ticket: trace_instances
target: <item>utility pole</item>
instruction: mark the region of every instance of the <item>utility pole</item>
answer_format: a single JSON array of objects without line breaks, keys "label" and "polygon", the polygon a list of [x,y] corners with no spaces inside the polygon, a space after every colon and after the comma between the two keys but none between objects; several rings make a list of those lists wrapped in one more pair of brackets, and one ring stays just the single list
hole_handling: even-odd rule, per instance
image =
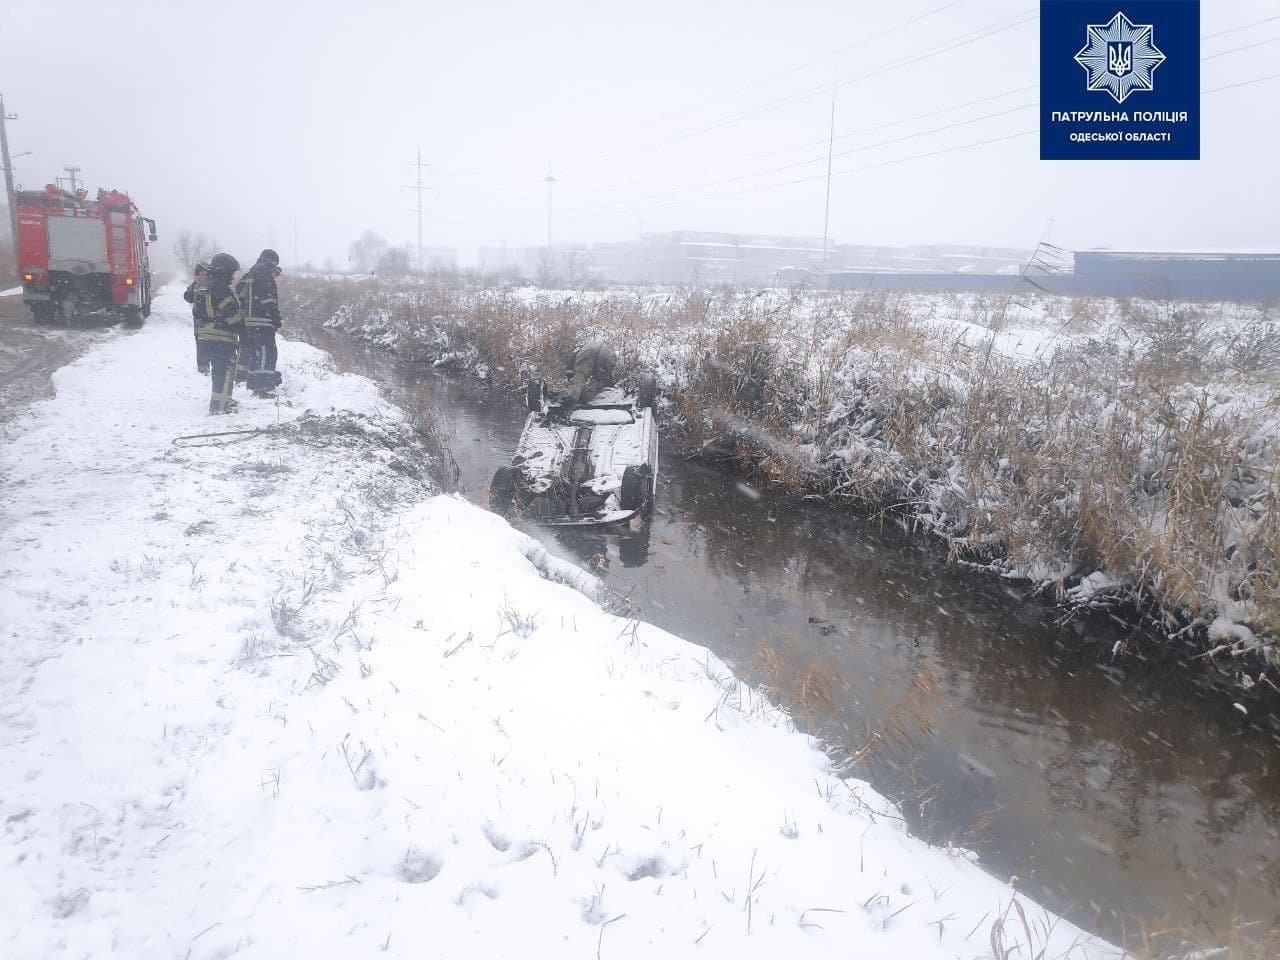
[{"label": "utility pole", "polygon": [[833,82],[833,88],[829,132],[828,157],[826,181],[826,193],[824,215],[823,248],[822,253],[821,268],[824,284],[828,257],[829,227],[829,220],[834,130],[834,122],[836,102],[836,87]]},{"label": "utility pole", "polygon": [[14,251],[16,256],[18,243],[17,228],[16,199],[14,185],[12,165],[7,138],[6,121],[16,119],[16,115],[7,115],[4,105],[3,96],[0,96],[0,161],[3,165],[7,203],[10,221],[10,226]]},{"label": "utility pole", "polygon": [[417,158],[415,162],[416,172],[416,182],[414,186],[417,197],[417,205],[415,209],[417,216],[417,252],[418,273],[422,273],[424,269],[423,244],[423,219],[424,209],[422,199],[423,190],[425,189],[422,178],[422,173],[424,168],[430,169],[430,165],[422,162],[420,146],[417,150]]},{"label": "utility pole", "polygon": [[68,179],[70,180],[71,188],[70,192],[73,194],[78,194],[78,183],[76,175],[80,172],[82,168],[70,164],[64,166],[63,169],[68,175]]},{"label": "utility pole", "polygon": [[547,184],[547,246],[549,253],[552,245],[552,190],[555,179],[551,172],[550,164],[548,170],[548,175],[543,179]]}]

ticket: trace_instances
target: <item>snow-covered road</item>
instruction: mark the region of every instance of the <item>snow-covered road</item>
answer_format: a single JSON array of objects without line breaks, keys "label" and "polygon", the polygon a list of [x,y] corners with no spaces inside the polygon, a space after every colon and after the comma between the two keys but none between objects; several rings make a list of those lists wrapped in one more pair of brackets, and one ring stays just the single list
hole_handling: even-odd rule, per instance
[{"label": "snow-covered road", "polygon": [[[1021,956],[1112,956],[1116,952],[1048,914],[957,852],[930,848],[907,835],[894,809],[861,782],[840,780],[812,742],[705,650],[648,625],[615,618],[537,565],[590,591],[590,578],[562,569],[502,520],[455,497],[430,495],[399,418],[368,380],[335,374],[320,351],[292,342],[282,345],[283,400],[245,402],[238,417],[207,418],[208,382],[195,374],[186,306],[168,289],[137,336],[108,339],[55,376],[56,397],[34,406],[2,453],[0,582],[0,955],[7,957],[236,958],[419,956],[635,958],[697,956],[983,957],[1022,943]],[[227,445],[175,447],[175,436],[276,424],[281,428]]]}]

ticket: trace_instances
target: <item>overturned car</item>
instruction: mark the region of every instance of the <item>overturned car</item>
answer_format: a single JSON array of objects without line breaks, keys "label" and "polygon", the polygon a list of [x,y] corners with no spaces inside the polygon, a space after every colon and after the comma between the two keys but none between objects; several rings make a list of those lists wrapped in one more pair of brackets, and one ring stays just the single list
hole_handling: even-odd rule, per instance
[{"label": "overturned car", "polygon": [[659,442],[654,410],[658,390],[653,376],[642,377],[633,393],[616,386],[603,389],[589,401],[572,407],[549,397],[543,381],[532,381],[527,387],[527,400],[530,411],[510,466],[499,468],[491,479],[490,507],[506,516],[521,516],[552,526],[599,526],[622,523],[650,515],[656,490]]}]

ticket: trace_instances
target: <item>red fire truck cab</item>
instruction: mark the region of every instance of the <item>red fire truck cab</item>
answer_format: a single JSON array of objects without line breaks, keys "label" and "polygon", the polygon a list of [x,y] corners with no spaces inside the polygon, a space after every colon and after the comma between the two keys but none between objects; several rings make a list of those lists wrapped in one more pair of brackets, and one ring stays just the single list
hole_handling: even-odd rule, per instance
[{"label": "red fire truck cab", "polygon": [[18,237],[18,270],[23,283],[23,298],[38,323],[104,311],[122,316],[129,323],[140,324],[151,309],[151,277],[147,243],[157,240],[154,221],[143,217],[126,193],[99,189],[96,200],[88,200],[86,190],[71,192],[51,184],[42,191],[18,191],[16,201]]}]

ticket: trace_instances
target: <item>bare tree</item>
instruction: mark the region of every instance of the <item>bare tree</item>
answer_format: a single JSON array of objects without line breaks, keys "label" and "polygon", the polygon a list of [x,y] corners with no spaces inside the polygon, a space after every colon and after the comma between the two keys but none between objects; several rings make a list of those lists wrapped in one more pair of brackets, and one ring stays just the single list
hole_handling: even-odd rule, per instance
[{"label": "bare tree", "polygon": [[350,245],[349,256],[353,269],[359,272],[367,273],[373,270],[388,247],[387,240],[367,229],[361,237]]},{"label": "bare tree", "polygon": [[594,278],[591,261],[587,254],[581,251],[569,251],[564,258],[564,269],[567,287],[580,290],[593,286]]},{"label": "bare tree", "polygon": [[555,256],[552,251],[546,250],[541,254],[536,271],[536,284],[543,288],[553,288],[559,285],[559,279]]},{"label": "bare tree", "polygon": [[413,272],[413,262],[411,253],[408,245],[390,247],[381,252],[376,261],[376,272],[382,276],[392,278],[400,278],[408,275]]},{"label": "bare tree", "polygon": [[177,258],[186,271],[188,275],[193,275],[197,264],[210,258],[217,252],[218,246],[216,241],[203,234],[194,234],[188,230],[183,230],[178,234],[173,249]]}]

